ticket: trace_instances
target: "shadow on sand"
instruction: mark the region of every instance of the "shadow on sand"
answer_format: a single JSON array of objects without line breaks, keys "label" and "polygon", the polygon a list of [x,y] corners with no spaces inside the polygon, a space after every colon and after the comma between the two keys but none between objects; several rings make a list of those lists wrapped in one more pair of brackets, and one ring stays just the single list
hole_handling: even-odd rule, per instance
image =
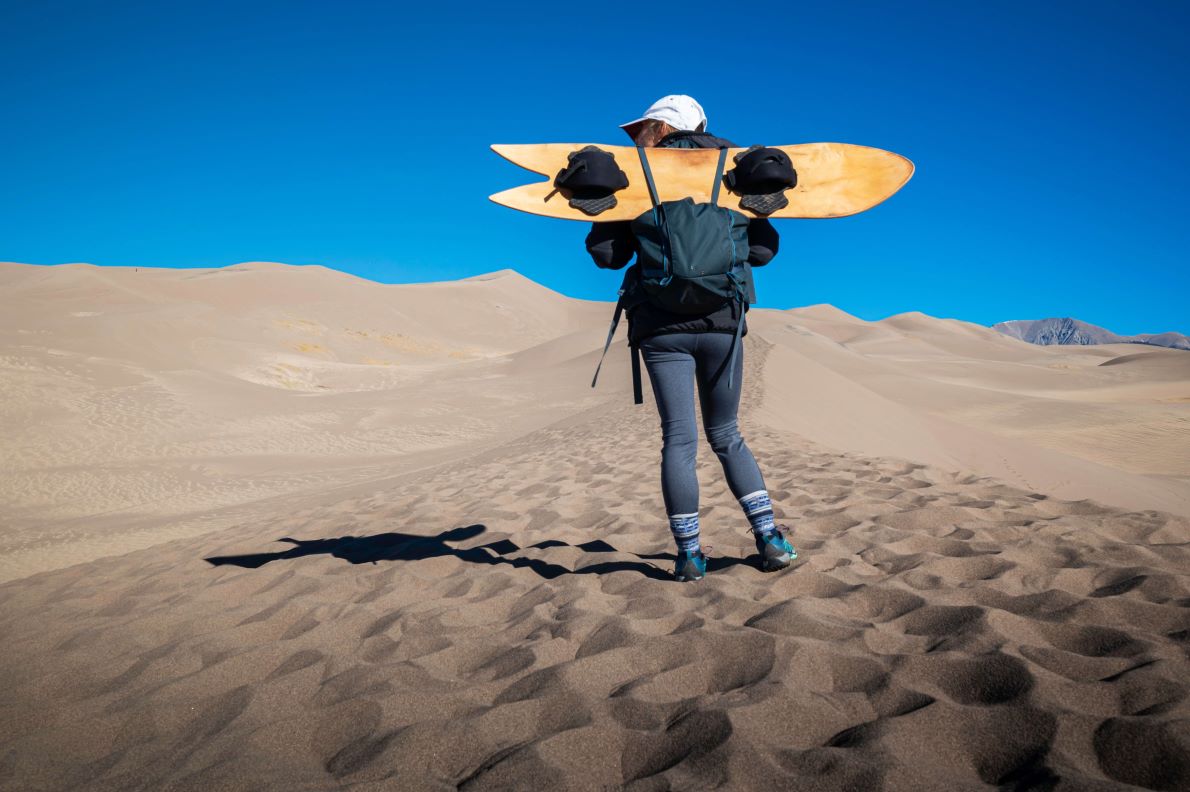
[{"label": "shadow on sand", "polygon": [[[543,578],[552,579],[571,574],[603,574],[618,571],[634,571],[654,580],[673,580],[669,570],[658,566],[650,561],[668,562],[671,568],[676,556],[672,553],[638,555],[629,553],[640,561],[602,561],[572,569],[540,559],[513,555],[525,549],[541,550],[557,547],[573,547],[589,554],[622,553],[604,540],[594,540],[576,545],[556,540],[546,540],[522,548],[512,541],[505,539],[469,548],[456,547],[451,544],[473,539],[488,530],[481,523],[449,530],[432,537],[392,532],[361,537],[349,536],[323,539],[301,540],[284,537],[278,540],[293,545],[289,549],[270,553],[210,557],[204,560],[215,566],[230,565],[255,569],[273,562],[323,554],[356,564],[390,561],[411,561],[448,556],[470,563],[528,568]],[[745,558],[708,558],[708,569],[713,571],[748,562]]]}]

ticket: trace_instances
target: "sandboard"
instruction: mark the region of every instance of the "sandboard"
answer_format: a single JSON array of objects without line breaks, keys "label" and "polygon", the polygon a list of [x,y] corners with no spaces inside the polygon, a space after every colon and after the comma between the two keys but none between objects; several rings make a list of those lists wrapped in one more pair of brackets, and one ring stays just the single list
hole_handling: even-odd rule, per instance
[{"label": "sandboard", "polygon": [[[634,147],[578,143],[560,144],[491,145],[496,153],[518,166],[549,177],[545,180],[490,195],[491,201],[524,212],[564,219],[601,222],[631,220],[652,207],[637,151]],[[911,177],[915,168],[908,159],[887,151],[859,145],[832,143],[812,143],[777,147],[787,152],[798,175],[798,185],[785,193],[789,205],[766,216],[770,218],[826,218],[852,215],[874,207],[896,193]],[[628,176],[629,186],[615,193],[618,205],[593,217],[569,205],[569,197],[554,188],[552,180],[568,164],[567,155],[590,144],[614,155],[617,164]],[[647,148],[646,152],[661,201],[690,197],[697,202],[709,202],[719,151],[712,149]],[[740,206],[740,198],[721,186],[718,204],[750,216],[763,216]],[[746,149],[729,148],[725,171],[734,167],[733,157]]]}]

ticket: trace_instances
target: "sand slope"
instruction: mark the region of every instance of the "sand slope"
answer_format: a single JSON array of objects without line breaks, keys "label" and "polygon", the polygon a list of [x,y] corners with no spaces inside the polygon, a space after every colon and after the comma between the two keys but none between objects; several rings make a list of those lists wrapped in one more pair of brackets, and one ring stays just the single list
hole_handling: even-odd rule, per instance
[{"label": "sand slope", "polygon": [[[545,367],[513,370],[506,356],[568,334],[594,347],[604,306],[567,299],[508,271],[461,282],[387,287],[320,267],[249,264],[218,270],[179,271],[85,266],[39,267],[0,265],[4,310],[0,312],[0,494],[6,526],[0,537],[0,580],[229,525],[255,513],[220,511],[274,497],[381,477],[431,463],[460,448],[472,449],[516,435],[594,402],[598,395],[556,380]],[[522,409],[525,389],[535,394],[536,410]]]},{"label": "sand slope", "polygon": [[[1187,467],[1176,432],[1187,411],[1184,359],[1132,357],[1113,349],[1038,348],[962,323],[911,315],[869,324],[824,307],[753,314],[741,424],[804,560],[794,570],[766,577],[748,563],[752,544],[711,453],[701,451],[704,534],[714,560],[707,581],[686,587],[667,580],[673,553],[661,519],[656,412],[631,406],[621,341],[597,392],[588,388],[608,306],[559,299],[558,327],[515,326],[505,339],[426,313],[419,323],[385,325],[384,311],[407,290],[430,305],[434,287],[381,287],[329,272],[250,266],[246,275],[268,282],[253,299],[216,295],[204,325],[199,294],[173,281],[191,273],[157,273],[162,291],[129,295],[129,272],[97,273],[117,284],[99,301],[87,267],[62,270],[51,294],[26,267],[0,269],[25,295],[4,317],[4,557],[69,566],[0,585],[0,789],[784,789],[1187,788],[1190,766]],[[332,372],[309,379],[324,390],[244,380],[250,341],[262,361],[302,336],[264,329],[314,277],[311,295],[349,288],[353,306],[313,300],[297,317],[321,324]],[[347,326],[449,346],[404,362],[419,387],[369,378]],[[542,297],[516,275],[442,285],[454,309]],[[180,337],[202,337],[172,370],[162,320],[174,288]],[[131,508],[106,490],[132,469],[162,501]],[[129,300],[104,335],[67,331],[71,311],[114,309]],[[172,465],[194,465],[203,483],[237,462],[221,488],[169,484]],[[98,511],[123,505],[152,534],[143,545]],[[142,358],[135,340],[149,329],[162,344]],[[448,434],[461,414],[476,421],[469,434]],[[1132,483],[1110,497],[1087,497],[1115,481]],[[41,496],[26,495],[38,477],[53,477]],[[439,445],[417,446],[411,423]]]},{"label": "sand slope", "polygon": [[1190,516],[1190,356],[1178,349],[1137,354],[1133,345],[1090,347],[1035,347],[970,323],[906,314],[869,324],[831,308],[829,314],[816,307],[783,313],[759,312],[751,326],[775,349],[763,377],[783,397],[764,406],[758,416],[767,424],[786,428],[833,447],[907,459],[990,475],[1015,485],[1073,499],[1093,498],[1133,508],[1155,508]]}]

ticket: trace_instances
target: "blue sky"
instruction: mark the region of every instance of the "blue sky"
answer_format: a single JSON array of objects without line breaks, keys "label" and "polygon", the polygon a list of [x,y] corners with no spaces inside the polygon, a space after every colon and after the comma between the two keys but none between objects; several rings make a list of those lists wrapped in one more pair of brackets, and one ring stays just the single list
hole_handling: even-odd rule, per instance
[{"label": "blue sky", "polygon": [[446,4],[254,2],[4,2],[0,11],[0,261],[182,267],[221,266],[247,260],[319,263],[387,283],[449,279],[510,267],[569,296],[611,300],[620,275],[595,269],[582,247],[587,224],[522,215],[494,205],[485,196],[534,178],[488,151],[490,142],[628,141],[617,128],[665,93],[689,93],[705,106],[712,131],[742,144],[835,141],[877,146],[909,156],[918,166],[914,179],[890,201],[851,219],[778,221],[782,252],[758,277],[759,305],[782,308],[826,302],[870,320],[909,310],[978,322],[1069,315],[1125,333],[1190,330],[1188,99],[1190,2],[834,3],[758,5],[754,13],[724,4]]}]

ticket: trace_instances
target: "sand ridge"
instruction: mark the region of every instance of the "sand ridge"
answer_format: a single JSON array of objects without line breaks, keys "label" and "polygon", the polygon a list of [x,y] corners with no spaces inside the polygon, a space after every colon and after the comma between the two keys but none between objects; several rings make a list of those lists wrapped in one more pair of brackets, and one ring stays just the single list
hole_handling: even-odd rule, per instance
[{"label": "sand ridge", "polygon": [[[36,424],[13,449],[43,456],[9,470],[79,482],[78,514],[53,516],[54,490],[19,514],[6,504],[4,541],[57,549],[78,563],[0,584],[0,789],[988,789],[1179,789],[1190,785],[1189,522],[1184,513],[1080,495],[1080,488],[1136,483],[1142,499],[1184,499],[1186,470],[1169,435],[1186,404],[1099,390],[1183,382],[1180,358],[1111,362],[1136,350],[1036,348],[928,317],[869,324],[823,308],[751,314],[741,426],[803,559],[782,575],[760,574],[744,521],[708,448],[700,448],[701,513],[713,571],[698,585],[675,584],[657,477],[660,441],[655,410],[631,406],[623,343],[618,341],[595,393],[587,387],[606,319],[603,304],[558,329],[503,341],[424,327],[435,343],[488,344],[483,356],[465,361],[431,352],[419,365],[420,388],[355,390],[349,377],[319,393],[244,381],[219,365],[240,358],[194,352],[184,376],[153,360],[98,356],[103,339],[71,338],[57,326],[85,304],[42,295],[39,309],[5,331],[7,427]],[[186,427],[220,435],[201,464],[234,468],[223,505],[189,506],[156,470],[184,452]],[[160,511],[129,509],[152,536],[140,546],[85,505],[123,466],[163,494]],[[1162,474],[1128,469],[1127,453],[1098,462],[1081,455],[1073,431],[1104,432],[1118,412],[1164,436],[1124,432],[1117,450],[1146,447],[1169,461]],[[372,430],[406,431],[420,410],[429,429],[472,415],[478,428],[431,449],[391,437],[359,447]],[[1021,430],[1046,403],[1091,405],[1044,442]],[[199,380],[191,397],[154,412],[149,380],[180,394],[179,375]],[[268,293],[284,303],[288,281],[320,273],[264,266]],[[508,288],[495,302],[534,292],[498,277],[469,285]],[[275,315],[267,310],[235,332],[257,339]],[[82,457],[71,431],[99,445],[108,456]],[[334,304],[305,314],[331,332]],[[340,359],[356,348],[347,336],[332,343]],[[378,330],[415,335],[414,327],[376,322]],[[103,363],[126,372],[95,375],[85,367]],[[266,486],[265,466],[277,467],[280,484]],[[367,314],[362,283],[353,314]],[[282,430],[298,414],[303,430]]]},{"label": "sand ridge", "polygon": [[[188,270],[0,264],[5,310],[0,316],[0,487],[6,530],[0,534],[0,581],[267,516],[272,499],[334,489],[415,470],[625,397],[624,342],[617,340],[597,392],[588,387],[611,306],[563,297],[509,270],[452,282],[385,286],[318,266],[297,267],[258,262],[217,269]],[[912,313],[868,323],[828,305],[791,310],[750,312],[751,335],[772,346],[771,363],[760,374],[781,397],[760,408],[757,420],[834,448],[969,471],[1068,499],[1094,498],[1132,509],[1157,509],[1190,516],[1190,356],[1178,350],[1137,351],[1124,345],[1089,348],[1035,347],[979,326]]]},{"label": "sand ridge", "polygon": [[[560,385],[546,365],[514,369],[507,355],[534,347],[603,318],[601,307],[570,300],[506,271],[478,280],[389,288],[320,267],[249,264],[212,271],[0,265],[6,310],[0,315],[0,450],[5,529],[0,535],[0,581],[230,524],[211,514],[278,496],[330,489],[413,469],[523,432],[593,403],[600,395]],[[521,408],[526,388],[535,394],[536,410]]]}]

